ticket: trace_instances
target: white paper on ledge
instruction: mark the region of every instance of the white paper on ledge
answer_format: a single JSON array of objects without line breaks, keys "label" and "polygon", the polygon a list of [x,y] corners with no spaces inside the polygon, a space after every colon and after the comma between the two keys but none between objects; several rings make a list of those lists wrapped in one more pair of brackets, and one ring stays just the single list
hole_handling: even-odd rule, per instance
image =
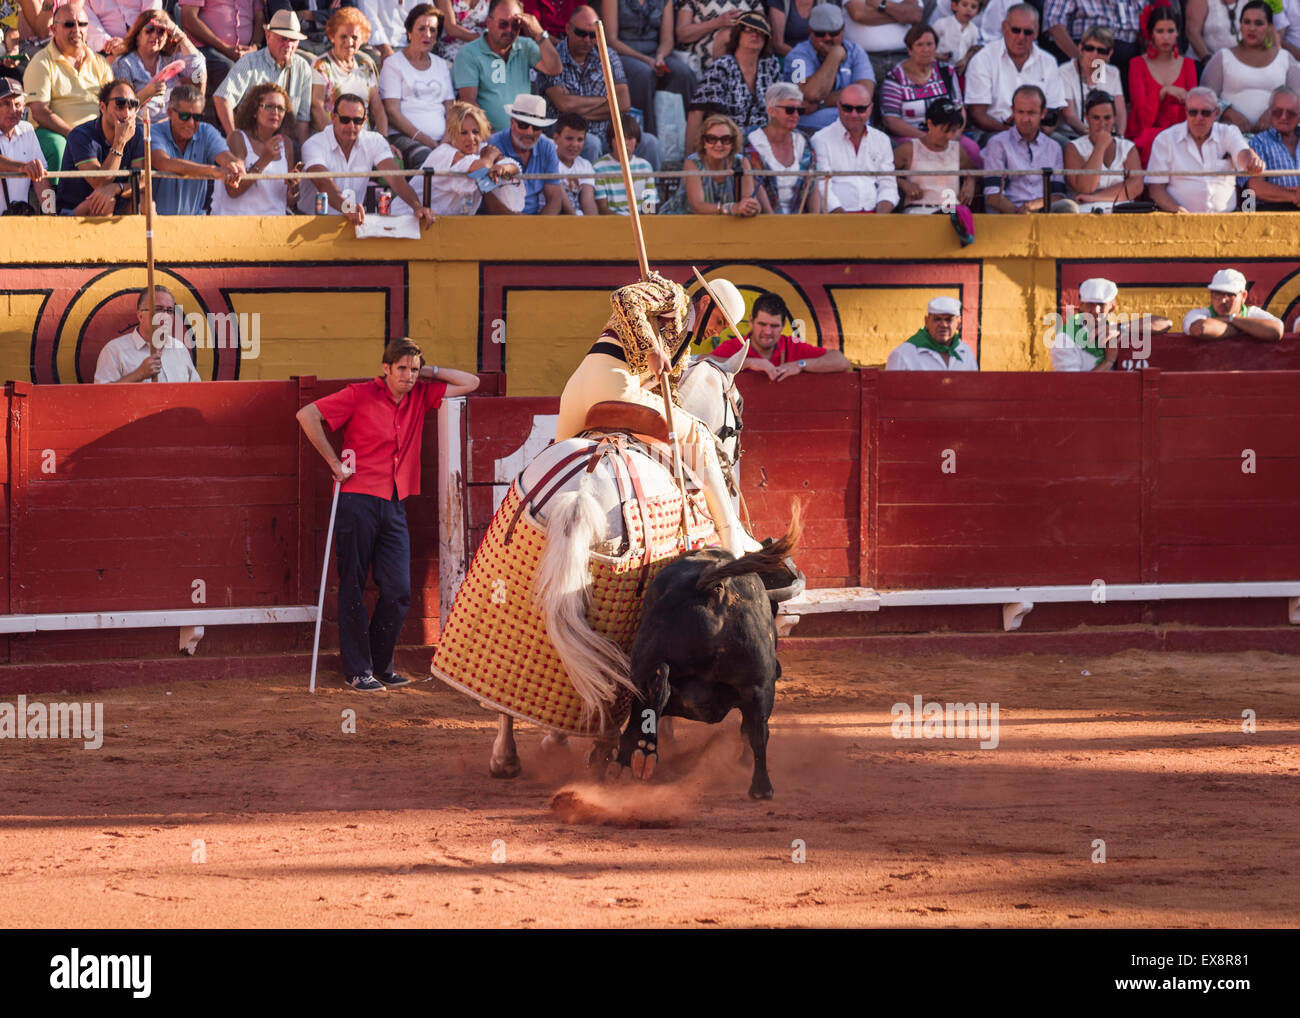
[{"label": "white paper on ledge", "polygon": [[417,239],[421,236],[419,222],[414,214],[388,216],[367,215],[363,222],[355,227],[355,235],[357,239],[379,238],[402,239]]}]

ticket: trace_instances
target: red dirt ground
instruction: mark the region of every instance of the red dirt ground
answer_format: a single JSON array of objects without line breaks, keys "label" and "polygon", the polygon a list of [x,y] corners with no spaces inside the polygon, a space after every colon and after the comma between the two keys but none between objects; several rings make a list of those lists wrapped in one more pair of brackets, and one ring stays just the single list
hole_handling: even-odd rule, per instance
[{"label": "red dirt ground", "polygon": [[[584,778],[585,743],[544,755],[536,728],[517,726],[526,774],[510,783],[490,779],[486,765],[495,716],[431,681],[383,694],[359,694],[332,683],[309,697],[304,680],[183,683],[41,699],[102,700],[107,737],[97,752],[64,741],[0,741],[0,925],[7,927],[414,927],[1011,926],[1283,927],[1300,924],[1300,724],[1298,659],[1264,652],[1213,656],[1132,652],[1099,659],[1030,656],[976,661],[947,656],[907,660],[786,652],[770,744],[775,800],[750,802],[735,715],[715,729],[681,722],[653,783],[600,787]],[[1000,744],[984,751],[972,740],[904,740],[891,738],[890,707],[917,694],[927,700],[999,702]],[[357,734],[342,734],[341,713],[355,708]],[[1257,714],[1257,732],[1243,733],[1242,711]],[[1106,862],[1093,862],[1097,838],[1105,841]],[[803,842],[806,862],[794,863],[794,842]]]}]

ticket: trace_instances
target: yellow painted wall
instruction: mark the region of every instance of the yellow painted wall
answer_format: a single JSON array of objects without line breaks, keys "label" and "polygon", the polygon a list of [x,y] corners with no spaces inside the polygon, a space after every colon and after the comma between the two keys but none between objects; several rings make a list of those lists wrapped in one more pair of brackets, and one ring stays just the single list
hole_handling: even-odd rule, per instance
[{"label": "yellow painted wall", "polygon": [[[587,286],[591,265],[636,275],[630,231],[626,219],[441,219],[418,241],[357,241],[342,220],[320,217],[264,219],[164,217],[156,223],[155,252],[161,278],[186,277],[200,267],[218,277],[230,266],[258,267],[227,289],[233,309],[261,314],[260,357],[243,359],[239,377],[356,376],[375,369],[386,329],[384,293],[354,288],[357,264],[384,264],[399,272],[409,334],[426,345],[429,360],[469,368],[479,366],[483,264],[553,267],[553,280],[509,285],[504,351],[511,393],[556,394],[608,314],[608,288]],[[1277,213],[1228,216],[1051,216],[978,218],[975,245],[962,248],[947,221],[937,217],[766,217],[751,221],[687,217],[646,218],[644,231],[652,262],[693,263],[725,270],[744,289],[772,288],[785,295],[811,342],[823,342],[828,328],[813,316],[810,295],[792,284],[790,267],[816,262],[848,355],[859,364],[881,363],[891,348],[916,330],[929,296],[961,293],[951,278],[955,267],[978,263],[980,358],[983,370],[1046,370],[1051,366],[1042,340],[1043,318],[1058,309],[1057,270],[1068,261],[1203,260],[1240,267],[1253,279],[1251,263],[1293,259],[1273,294],[1269,309],[1281,314],[1300,296],[1300,217]],[[118,271],[93,286],[108,293],[143,284],[145,244],[141,217],[103,221],[0,219],[0,371],[6,378],[32,378],[31,359],[42,295],[16,290],[37,290],[54,270]],[[1120,310],[1162,312],[1178,322],[1188,308],[1205,304],[1204,284],[1172,275],[1122,289]],[[59,375],[65,381],[76,369],[75,343],[97,304],[89,283],[54,334]],[[872,289],[861,280],[902,262],[910,263],[905,283]]]}]

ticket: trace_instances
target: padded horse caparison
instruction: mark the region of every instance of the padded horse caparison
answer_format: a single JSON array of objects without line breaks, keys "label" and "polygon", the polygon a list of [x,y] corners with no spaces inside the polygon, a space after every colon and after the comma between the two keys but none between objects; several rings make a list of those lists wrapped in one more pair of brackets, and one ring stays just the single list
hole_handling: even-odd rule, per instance
[{"label": "padded horse caparison", "polygon": [[623,431],[638,435],[644,435],[665,443],[669,442],[668,426],[660,413],[639,403],[619,400],[608,400],[596,403],[589,409],[584,422],[584,431],[598,431],[602,432]]}]

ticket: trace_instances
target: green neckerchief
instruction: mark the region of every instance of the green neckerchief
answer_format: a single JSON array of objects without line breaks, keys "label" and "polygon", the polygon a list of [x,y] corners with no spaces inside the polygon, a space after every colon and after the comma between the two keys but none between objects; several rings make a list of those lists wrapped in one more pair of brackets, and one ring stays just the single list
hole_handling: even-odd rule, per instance
[{"label": "green neckerchief", "polygon": [[1105,357],[1105,351],[1097,346],[1094,341],[1089,335],[1080,315],[1076,314],[1066,324],[1064,331],[1067,337],[1078,347],[1083,351],[1093,356],[1099,361]]},{"label": "green neckerchief", "polygon": [[906,341],[919,348],[931,350],[941,354],[954,356],[960,361],[961,357],[958,347],[961,340],[960,333],[956,333],[948,346],[943,346],[933,339],[928,330],[923,327]]},{"label": "green neckerchief", "polygon": [[[1234,315],[1228,317],[1249,317],[1250,312],[1258,310],[1257,308],[1243,304],[1242,308]],[[1216,319],[1227,320],[1215,313],[1211,306],[1210,311],[1210,317]]]}]

